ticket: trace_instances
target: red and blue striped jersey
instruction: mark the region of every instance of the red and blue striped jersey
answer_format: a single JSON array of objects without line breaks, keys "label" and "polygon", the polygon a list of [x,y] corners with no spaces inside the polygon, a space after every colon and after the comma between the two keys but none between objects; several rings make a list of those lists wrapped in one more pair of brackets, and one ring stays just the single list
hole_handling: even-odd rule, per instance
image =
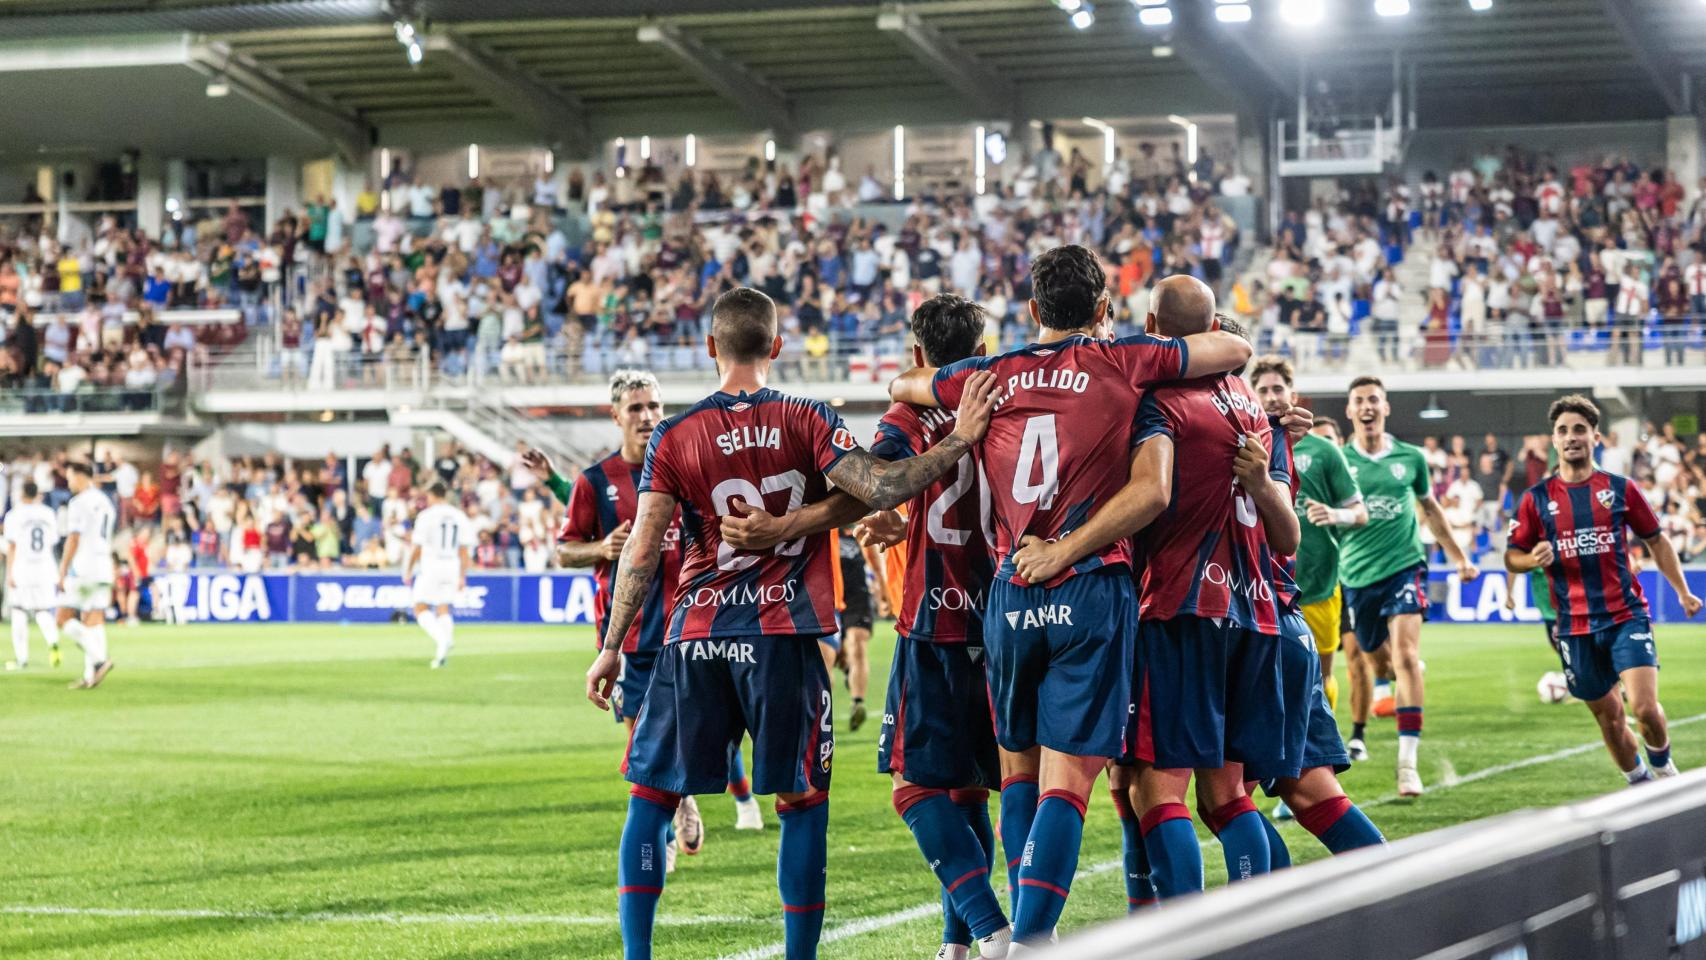
[{"label": "red and blue striped jersey", "polygon": [[[969,452],[947,473],[909,502],[906,553],[908,560],[895,630],[904,638],[926,642],[982,644],[982,615],[994,569],[986,539],[988,512],[987,488],[979,482],[975,456]],[[919,455],[955,429],[956,419],[953,411],[894,404],[881,419],[871,453],[891,462]]]},{"label": "red and blue striped jersey", "polygon": [[[997,376],[998,403],[978,457],[990,490],[997,578],[1024,586],[1010,559],[1026,534],[1055,541],[1085,523],[1095,510],[1122,489],[1129,478],[1129,460],[1114,452],[1129,450],[1133,420],[1144,394],[1154,383],[1181,378],[1188,365],[1187,349],[1181,340],[1141,335],[1106,341],[1079,335],[1048,344],[1032,344],[992,357],[972,357],[940,369],[932,382],[937,401],[945,409],[957,408],[968,376],[983,369]],[[1121,540],[1078,562],[1045,585],[1056,586],[1075,574],[1131,561],[1128,543]]]},{"label": "red and blue striped jersey", "polygon": [[1585,635],[1649,614],[1644,595],[1630,564],[1626,529],[1645,540],[1659,533],[1659,521],[1639,488],[1624,477],[1596,470],[1585,481],[1569,484],[1554,474],[1523,493],[1511,525],[1509,547],[1529,552],[1543,539],[1552,544],[1556,560],[1546,571],[1557,616],[1557,630],[1560,635]]},{"label": "red and blue striped jersey", "polygon": [[1270,477],[1289,488],[1291,471],[1286,444],[1277,438],[1255,394],[1241,378],[1225,374],[1157,388],[1146,396],[1137,417],[1135,445],[1163,435],[1174,442],[1173,498],[1168,508],[1139,535],[1148,554],[1140,603],[1140,620],[1164,620],[1184,615],[1227,620],[1244,629],[1278,636],[1280,617],[1292,607],[1297,590],[1285,567],[1267,546],[1265,532],[1253,500],[1234,483],[1232,465],[1245,435],[1255,435],[1270,450]]},{"label": "red and blue striped jersey", "polygon": [[[637,513],[637,493],[643,465],[627,463],[617,452],[587,468],[574,482],[558,542],[602,540],[624,522],[632,523]],[[622,652],[655,651],[663,645],[666,620],[666,604],[674,594],[681,565],[679,512],[664,533],[658,576],[652,581],[640,610],[622,643]],[[594,607],[600,645],[608,626],[617,562],[601,560],[593,566],[597,586]]]},{"label": "red and blue striped jersey", "polygon": [[824,473],[858,445],[838,414],[821,402],[785,395],[767,388],[751,394],[714,393],[686,411],[661,423],[652,436],[638,490],[670,495],[680,504],[685,557],[671,609],[666,642],[711,638],[770,636],[823,636],[836,632],[832,556],[827,532],[807,536],[761,551],[738,550],[721,542],[719,521],[737,499],[779,515],[824,498],[829,490]]}]

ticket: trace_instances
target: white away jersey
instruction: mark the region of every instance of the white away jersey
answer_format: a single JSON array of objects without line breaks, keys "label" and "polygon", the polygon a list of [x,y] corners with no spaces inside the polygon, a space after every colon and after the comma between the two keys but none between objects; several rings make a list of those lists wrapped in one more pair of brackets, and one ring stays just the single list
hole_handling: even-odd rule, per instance
[{"label": "white away jersey", "polygon": [[424,571],[436,571],[453,572],[459,569],[459,551],[464,548],[472,550],[474,537],[470,522],[463,512],[447,504],[429,505],[417,514],[411,535],[411,543],[421,548],[420,568]]},{"label": "white away jersey", "polygon": [[70,576],[89,582],[111,582],[113,578],[112,539],[116,526],[116,513],[112,501],[98,489],[91,487],[72,499],[67,508],[66,534],[79,534],[76,552],[69,570]]},{"label": "white away jersey", "polygon": [[52,509],[39,503],[21,505],[6,513],[3,525],[4,542],[16,546],[16,562],[20,573],[50,571],[56,576],[57,572],[53,550],[59,541],[57,517]]}]

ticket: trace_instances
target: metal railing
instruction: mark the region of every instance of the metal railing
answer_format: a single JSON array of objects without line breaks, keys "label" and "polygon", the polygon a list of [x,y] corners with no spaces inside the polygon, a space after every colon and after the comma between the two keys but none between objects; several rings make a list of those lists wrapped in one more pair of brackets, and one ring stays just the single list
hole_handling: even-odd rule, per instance
[{"label": "metal railing", "polygon": [[70,392],[63,392],[53,389],[16,389],[0,391],[0,415],[31,414],[70,414],[85,415],[156,413],[176,408],[175,399],[159,388],[86,387]]}]

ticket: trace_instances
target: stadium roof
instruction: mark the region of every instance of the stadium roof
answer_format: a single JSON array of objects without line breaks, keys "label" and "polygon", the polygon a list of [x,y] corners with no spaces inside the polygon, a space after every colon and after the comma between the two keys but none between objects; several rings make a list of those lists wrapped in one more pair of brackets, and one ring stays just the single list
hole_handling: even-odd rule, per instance
[{"label": "stadium roof", "polygon": [[[84,44],[101,35],[188,38],[189,65],[204,75],[244,72],[293,110],[309,112],[301,124],[345,144],[370,130],[389,143],[548,142],[572,149],[620,134],[809,129],[1041,117],[1279,110],[1287,114],[1302,66],[1352,102],[1378,101],[1390,87],[1394,49],[1416,69],[1422,125],[1652,119],[1689,110],[1688,72],[1706,70],[1706,6],[1681,0],[1493,0],[1491,11],[1476,13],[1462,0],[1416,0],[1408,17],[1377,18],[1370,0],[1326,0],[1327,20],[1302,30],[1279,22],[1278,0],[1255,0],[1252,23],[1218,23],[1213,0],[1171,0],[1175,23],[1164,29],[1143,27],[1127,0],[1103,0],[1093,25],[1080,31],[1048,0],[921,0],[898,7],[869,0],[813,4],[790,0],[425,0],[401,5],[426,37],[423,63],[411,68],[391,24],[398,4],[372,0],[0,0],[0,41],[13,48]],[[99,96],[79,97],[80,84],[62,85],[52,102],[65,128],[106,108]],[[9,96],[0,125],[17,130],[12,114],[45,102]]]}]

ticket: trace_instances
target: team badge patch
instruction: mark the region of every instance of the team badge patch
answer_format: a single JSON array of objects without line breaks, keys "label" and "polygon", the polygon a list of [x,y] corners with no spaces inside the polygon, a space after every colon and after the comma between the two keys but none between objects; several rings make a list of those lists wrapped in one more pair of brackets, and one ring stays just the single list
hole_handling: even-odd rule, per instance
[{"label": "team badge patch", "polygon": [[606,494],[607,498],[612,501],[616,501],[619,497],[618,488],[613,484],[607,485]]},{"label": "team badge patch", "polygon": [[1402,463],[1394,463],[1390,465],[1391,474],[1394,478],[1401,481],[1405,480],[1407,476],[1407,466]]},{"label": "team badge patch", "polygon": [[843,427],[836,430],[832,437],[832,444],[837,448],[846,451],[853,450],[857,445],[856,439],[850,430]]},{"label": "team badge patch", "polygon": [[1547,510],[1549,514],[1558,514],[1560,510],[1559,504],[1555,501],[1548,501],[1547,506]]},{"label": "team badge patch", "polygon": [[1615,496],[1613,491],[1608,488],[1596,491],[1596,497],[1600,505],[1605,508],[1610,509]]},{"label": "team badge patch", "polygon": [[732,405],[728,408],[733,412],[743,412],[751,408],[751,404],[745,401],[740,401]]},{"label": "team badge patch", "polygon": [[1312,455],[1306,453],[1295,456],[1295,460],[1299,473],[1308,472],[1312,463]]}]

